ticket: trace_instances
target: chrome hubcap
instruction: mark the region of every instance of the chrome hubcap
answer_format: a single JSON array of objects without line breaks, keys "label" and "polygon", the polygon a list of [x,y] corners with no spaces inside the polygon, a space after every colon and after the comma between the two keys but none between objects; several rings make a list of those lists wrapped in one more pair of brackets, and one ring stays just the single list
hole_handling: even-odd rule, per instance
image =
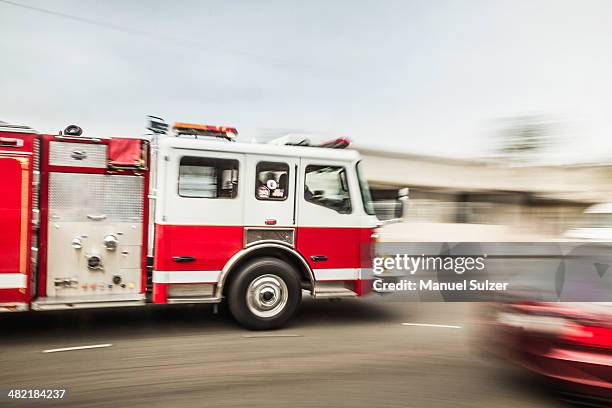
[{"label": "chrome hubcap", "polygon": [[247,305],[250,311],[257,316],[263,318],[274,317],[283,310],[288,300],[288,289],[284,281],[276,275],[267,274],[258,277],[249,284],[246,295]]}]

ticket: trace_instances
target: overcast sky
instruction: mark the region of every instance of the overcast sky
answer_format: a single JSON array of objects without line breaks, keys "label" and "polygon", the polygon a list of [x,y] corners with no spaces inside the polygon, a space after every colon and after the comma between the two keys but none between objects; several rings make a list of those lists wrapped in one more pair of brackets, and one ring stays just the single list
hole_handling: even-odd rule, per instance
[{"label": "overcast sky", "polygon": [[480,156],[490,149],[498,118],[537,113],[561,122],[565,141],[558,146],[559,157],[577,160],[612,159],[612,1],[561,0],[377,1],[138,1],[14,0],[22,4],[101,23],[97,25],[1,2],[0,7],[0,120],[31,125],[40,131],[56,131],[76,122],[91,136],[138,135],[144,132],[145,115],[154,114],[172,121],[189,121],[234,126],[247,138],[293,129],[351,137],[356,143],[388,149],[453,157]]}]

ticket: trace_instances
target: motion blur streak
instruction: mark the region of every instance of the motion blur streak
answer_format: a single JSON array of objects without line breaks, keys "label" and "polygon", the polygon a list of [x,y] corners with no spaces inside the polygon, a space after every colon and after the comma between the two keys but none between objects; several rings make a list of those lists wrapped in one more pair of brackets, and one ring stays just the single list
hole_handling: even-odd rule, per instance
[{"label": "motion blur streak", "polygon": [[[367,301],[345,300],[341,302],[306,301],[292,326],[273,334],[301,335],[297,337],[244,338],[244,331],[236,327],[227,314],[212,315],[210,306],[178,307],[164,306],[147,310],[122,310],[78,311],[72,314],[49,312],[42,314],[2,316],[3,335],[0,341],[0,384],[14,387],[59,386],[67,389],[67,399],[55,403],[48,401],[45,406],[80,407],[88,406],[181,407],[221,406],[284,407],[340,406],[357,407],[491,407],[491,401],[496,400],[495,407],[557,407],[559,403],[514,370],[478,356],[472,346],[471,316],[475,306],[470,304],[430,304],[382,303],[379,298]],[[112,343],[114,347],[65,353],[40,354],[39,349],[60,346],[76,341],[83,344]],[[465,330],[422,328],[408,330],[399,323],[407,321],[439,321],[464,324]],[[21,404],[13,402],[5,406],[31,406],[31,401]]]},{"label": "motion blur streak", "polygon": [[554,380],[567,391],[586,395],[602,404],[612,404],[612,317],[612,305],[603,303],[571,303],[559,304],[537,303],[529,304],[497,304],[485,311],[481,331],[484,349],[508,359],[529,370]]}]

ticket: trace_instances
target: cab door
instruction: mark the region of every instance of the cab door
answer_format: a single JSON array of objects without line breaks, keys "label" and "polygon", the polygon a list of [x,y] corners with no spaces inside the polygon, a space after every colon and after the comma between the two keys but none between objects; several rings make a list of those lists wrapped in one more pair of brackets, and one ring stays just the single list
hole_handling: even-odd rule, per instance
[{"label": "cab door", "polygon": [[294,243],[297,208],[295,198],[297,178],[299,173],[299,159],[289,157],[258,155],[248,155],[246,161],[245,204],[244,208],[245,234],[245,244],[248,245],[258,241],[280,241],[293,245]]},{"label": "cab door", "polygon": [[246,161],[243,154],[230,152],[178,149],[171,149],[168,154],[170,160],[161,162],[160,176],[164,178],[158,189],[159,202],[156,208],[155,258],[154,269],[158,271],[209,271],[206,282],[215,282],[219,272],[233,255],[243,247],[243,195],[248,191],[244,187]]},{"label": "cab door", "polygon": [[317,281],[350,281],[359,279],[361,263],[361,247],[365,234],[369,235],[369,229],[363,228],[363,213],[359,196],[358,182],[353,169],[353,164],[348,162],[304,158],[301,162],[301,186],[298,198],[299,208],[297,247],[312,268]]}]

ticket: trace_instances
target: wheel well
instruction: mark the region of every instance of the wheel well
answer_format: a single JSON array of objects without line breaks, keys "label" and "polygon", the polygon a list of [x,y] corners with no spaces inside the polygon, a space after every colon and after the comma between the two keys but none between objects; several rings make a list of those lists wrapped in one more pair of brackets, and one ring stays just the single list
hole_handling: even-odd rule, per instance
[{"label": "wheel well", "polygon": [[263,247],[246,254],[235,263],[227,273],[227,276],[223,284],[222,293],[224,297],[233,279],[236,275],[235,271],[239,270],[242,266],[256,258],[269,257],[277,258],[290,264],[298,274],[298,275],[302,289],[313,290],[311,278],[311,275],[302,261],[298,257],[287,250],[285,250],[275,247]]}]

